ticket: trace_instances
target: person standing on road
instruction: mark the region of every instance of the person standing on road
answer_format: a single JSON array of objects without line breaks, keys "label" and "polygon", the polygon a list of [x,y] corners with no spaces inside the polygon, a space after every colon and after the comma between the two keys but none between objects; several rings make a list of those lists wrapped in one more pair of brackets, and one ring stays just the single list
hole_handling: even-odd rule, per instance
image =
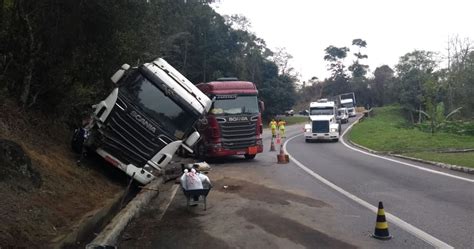
[{"label": "person standing on road", "polygon": [[279,120],[278,125],[279,132],[281,137],[284,138],[286,138],[285,131],[285,129],[286,121],[283,120]]},{"label": "person standing on road", "polygon": [[270,128],[272,133],[272,137],[275,137],[276,135],[277,127],[277,123],[273,117],[269,124],[269,128]]}]

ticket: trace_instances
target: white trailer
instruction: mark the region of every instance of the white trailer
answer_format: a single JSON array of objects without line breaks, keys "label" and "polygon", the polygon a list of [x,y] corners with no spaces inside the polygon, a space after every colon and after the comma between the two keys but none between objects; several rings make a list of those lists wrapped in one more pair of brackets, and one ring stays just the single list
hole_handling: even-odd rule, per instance
[{"label": "white trailer", "polygon": [[347,108],[347,109],[349,113],[349,117],[355,117],[356,115],[355,107],[356,105],[355,94],[352,92],[348,93],[346,93],[338,95],[337,97],[338,107],[341,108]]}]

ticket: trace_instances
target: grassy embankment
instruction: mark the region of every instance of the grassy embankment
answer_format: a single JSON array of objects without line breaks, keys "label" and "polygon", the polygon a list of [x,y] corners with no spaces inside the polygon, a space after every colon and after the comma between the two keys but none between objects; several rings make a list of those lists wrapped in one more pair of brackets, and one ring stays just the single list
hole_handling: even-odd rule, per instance
[{"label": "grassy embankment", "polygon": [[[285,120],[287,127],[288,125],[301,124],[306,123],[308,120],[308,116],[280,116],[275,119],[275,120],[282,119],[280,120]],[[270,120],[265,119],[264,118],[263,123],[264,128],[269,128],[269,124]]]},{"label": "grassy embankment", "polygon": [[465,166],[474,168],[474,152],[450,153],[442,153],[441,151],[468,149],[474,148],[474,136],[464,136],[448,133],[439,132],[432,135],[429,133],[421,131],[417,128],[410,125],[404,117],[400,108],[395,106],[376,108],[374,117],[367,119],[353,127],[349,135],[351,140],[358,144],[377,151],[389,153],[395,153],[417,158],[462,166]]},{"label": "grassy embankment", "polygon": [[282,117],[281,119],[285,120],[287,126],[290,125],[296,124],[300,124],[304,123],[308,121],[308,116],[289,116],[287,117]]}]

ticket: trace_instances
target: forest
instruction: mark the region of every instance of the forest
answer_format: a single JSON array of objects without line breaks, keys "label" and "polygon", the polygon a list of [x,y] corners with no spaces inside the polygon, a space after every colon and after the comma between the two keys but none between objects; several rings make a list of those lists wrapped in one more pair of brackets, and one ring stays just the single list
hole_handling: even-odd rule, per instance
[{"label": "forest", "polygon": [[265,116],[269,117],[294,107],[301,109],[313,100],[346,92],[355,92],[359,105],[367,108],[397,103],[404,107],[413,123],[431,122],[433,127],[449,118],[472,120],[474,112],[474,53],[471,40],[458,37],[451,38],[444,54],[421,50],[410,51],[400,57],[399,63],[392,68],[387,64],[371,70],[366,63],[369,56],[363,52],[370,44],[360,38],[355,39],[345,47],[329,46],[325,49],[325,65],[315,63],[314,67],[327,67],[331,74],[328,78],[299,79],[299,74],[289,65],[292,57],[284,48],[269,49],[262,38],[252,32],[249,20],[243,16],[221,16],[210,7],[211,1],[132,0],[72,1],[40,0],[36,1],[18,0],[0,0],[0,95],[3,100],[11,100],[24,110],[46,114],[72,126],[88,106],[105,96],[113,86],[108,78],[124,63],[136,65],[162,56],[195,84],[213,80],[219,77],[236,77],[256,83],[266,107]]},{"label": "forest", "polygon": [[369,109],[373,107],[396,104],[402,107],[411,123],[428,132],[434,133],[439,130],[474,136],[474,127],[472,123],[474,112],[474,57],[473,43],[470,39],[456,36],[448,41],[446,53],[418,50],[407,53],[399,58],[399,62],[392,68],[386,65],[375,68],[373,75],[369,75],[369,66],[364,64],[369,55],[363,53],[368,44],[364,39],[354,39],[349,47],[328,46],[325,50],[324,59],[331,74],[329,78],[322,80],[315,77],[303,82],[302,86],[298,91],[299,99],[302,103],[306,103],[318,97],[334,96],[341,93],[350,92],[355,92],[358,101],[357,105]]},{"label": "forest", "polygon": [[220,77],[234,77],[256,83],[261,97],[266,103],[266,114],[271,115],[293,106],[296,97],[295,84],[297,78],[288,72],[280,70],[280,64],[288,62],[287,54],[280,51],[273,52],[266,46],[265,41],[249,30],[249,21],[243,16],[221,16],[210,7],[208,2],[198,1],[141,1],[137,0],[119,1],[112,0],[98,1],[71,1],[41,0],[37,1],[17,0],[1,0],[0,5],[0,94],[2,98],[11,100],[25,110],[43,113],[72,125],[81,114],[92,104],[105,97],[113,86],[109,78],[124,62],[134,66],[162,57],[181,72],[194,84],[214,80]]}]

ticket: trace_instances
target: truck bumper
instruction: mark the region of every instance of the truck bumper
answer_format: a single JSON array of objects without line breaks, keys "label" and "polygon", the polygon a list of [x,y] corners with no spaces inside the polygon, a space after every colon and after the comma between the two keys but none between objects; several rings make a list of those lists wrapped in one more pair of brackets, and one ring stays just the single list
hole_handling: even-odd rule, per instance
[{"label": "truck bumper", "polygon": [[223,157],[237,155],[243,155],[247,154],[252,155],[260,153],[264,152],[263,151],[263,146],[261,145],[258,145],[250,147],[241,149],[230,150],[232,149],[218,148],[206,147],[206,156],[209,157]]},{"label": "truck bumper", "polygon": [[96,152],[102,157],[103,157],[105,161],[118,168],[124,172],[135,180],[144,185],[148,184],[150,182],[154,179],[157,178],[152,174],[154,173],[148,171],[143,168],[136,167],[136,166],[131,164],[127,165],[111,155],[105,151],[101,149],[97,149]]},{"label": "truck bumper", "polygon": [[332,140],[339,139],[339,134],[338,132],[320,133],[305,132],[305,139],[308,140]]}]

